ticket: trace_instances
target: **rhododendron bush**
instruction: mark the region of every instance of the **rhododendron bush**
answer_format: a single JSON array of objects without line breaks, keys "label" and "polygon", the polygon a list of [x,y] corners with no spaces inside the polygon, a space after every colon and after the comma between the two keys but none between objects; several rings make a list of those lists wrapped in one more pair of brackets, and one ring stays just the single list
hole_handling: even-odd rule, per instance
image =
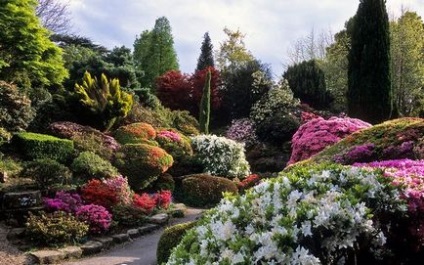
[{"label": "rhododendron bush", "polygon": [[89,229],[90,233],[97,234],[104,232],[109,230],[112,220],[112,216],[106,208],[102,206],[93,204],[91,204],[82,206],[77,209],[75,214],[78,220],[83,221],[89,225]]},{"label": "rhododendron bush", "polygon": [[258,140],[257,137],[254,126],[254,124],[250,119],[244,118],[243,119],[239,119],[235,120],[232,121],[230,126],[227,131],[226,130],[225,137],[229,139],[236,140],[234,141],[245,143],[247,147],[254,145]]},{"label": "rhododendron bush", "polygon": [[197,158],[203,166],[206,173],[217,176],[228,177],[239,177],[243,178],[250,173],[250,167],[246,159],[245,154],[244,144],[235,141],[224,137],[219,137],[215,135],[201,135],[191,137],[193,149]]},{"label": "rhododendron bush", "polygon": [[319,118],[313,119],[302,125],[292,137],[292,154],[288,164],[291,164],[308,158],[321,151],[326,147],[335,143],[354,132],[371,126],[370,124],[357,119],[333,117],[327,120],[320,117]]},{"label": "rhododendron bush", "polygon": [[138,194],[134,194],[133,201],[133,205],[136,207],[143,209],[146,213],[151,213],[157,206],[157,208],[166,209],[168,208],[172,200],[172,195],[170,191],[168,190],[164,190],[157,193],[151,194],[146,193]]},{"label": "rhododendron bush", "polygon": [[167,264],[326,264],[345,264],[356,259],[357,264],[380,264],[393,258],[392,254],[396,254],[392,248],[392,236],[397,219],[392,217],[405,216],[406,206],[400,195],[400,187],[391,185],[389,179],[383,176],[381,171],[368,171],[357,168],[334,165],[320,165],[307,168],[295,168],[290,172],[280,174],[278,178],[265,181],[247,192],[242,196],[226,196],[217,207],[207,213],[196,228],[189,230],[178,246],[173,251]]}]

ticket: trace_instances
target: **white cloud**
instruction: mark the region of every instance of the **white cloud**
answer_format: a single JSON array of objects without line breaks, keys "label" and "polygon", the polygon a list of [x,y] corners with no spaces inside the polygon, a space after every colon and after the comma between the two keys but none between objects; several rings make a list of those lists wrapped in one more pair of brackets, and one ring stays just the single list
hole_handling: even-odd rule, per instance
[{"label": "white cloud", "polygon": [[[275,75],[280,75],[283,69],[282,64],[287,63],[287,50],[291,43],[306,35],[313,29],[317,32],[330,30],[334,33],[342,29],[345,21],[355,14],[360,1],[320,0],[300,0],[296,1],[288,0],[218,0],[212,1],[196,0],[69,0],[70,8],[74,19],[73,23],[78,34],[85,36],[110,48],[123,45],[132,48],[135,37],[143,31],[152,29],[157,18],[165,15],[170,21],[181,70],[188,73],[194,70],[200,51],[200,47],[205,31],[209,32],[215,48],[224,40],[225,36],[222,30],[225,26],[233,30],[239,29],[246,34],[245,42],[248,49],[262,62],[271,64]],[[387,4],[390,13],[399,14],[402,5],[406,8],[416,12],[422,16],[424,15],[424,0],[389,0]]]}]

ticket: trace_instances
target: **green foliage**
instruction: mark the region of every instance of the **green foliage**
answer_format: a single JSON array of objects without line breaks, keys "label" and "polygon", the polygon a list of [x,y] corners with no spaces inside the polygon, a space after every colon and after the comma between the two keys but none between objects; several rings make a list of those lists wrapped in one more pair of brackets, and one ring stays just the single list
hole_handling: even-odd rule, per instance
[{"label": "green foliage", "polygon": [[270,116],[266,117],[263,121],[256,125],[256,133],[259,139],[263,141],[268,143],[280,145],[286,141],[290,141],[293,135],[297,130],[300,126],[300,121],[299,117],[295,115],[295,113],[279,111]]},{"label": "green foliage", "polygon": [[283,76],[287,81],[292,91],[293,91],[294,97],[299,98],[302,102],[307,104],[312,107],[319,110],[328,109],[330,104],[332,100],[330,95],[326,88],[325,77],[324,72],[316,60],[312,60],[308,61],[304,61],[300,63],[289,66]]},{"label": "green foliage", "polygon": [[12,134],[6,130],[2,127],[0,127],[0,146],[4,144],[4,143],[8,143],[12,137]]},{"label": "green foliage", "polygon": [[113,220],[119,224],[117,225],[128,228],[131,227],[138,227],[146,223],[146,213],[142,208],[133,206],[134,205],[127,205],[119,204],[117,205],[112,207],[112,212]]},{"label": "green foliage", "polygon": [[140,79],[141,87],[153,87],[154,81],[157,77],[171,70],[178,70],[179,66],[176,52],[174,48],[174,44],[171,27],[169,21],[166,17],[160,17],[155,22],[154,28],[150,31],[145,31],[138,37],[136,39],[134,43],[134,59],[137,69],[144,72],[144,74]]},{"label": "green foliage", "polygon": [[78,221],[73,215],[60,211],[49,214],[41,213],[41,216],[31,215],[28,219],[26,225],[26,234],[31,241],[38,245],[45,246],[59,246],[67,244],[73,244],[82,241],[88,233],[89,226],[84,222]]},{"label": "green foliage", "polygon": [[36,181],[38,185],[42,190],[46,190],[51,187],[55,185],[62,185],[68,183],[71,177],[71,173],[69,169],[64,165],[54,160],[46,158],[47,159],[38,159],[28,162],[24,165],[23,169],[20,174],[23,177],[31,178]]},{"label": "green foliage", "polygon": [[358,118],[371,123],[378,123],[390,118],[392,114],[392,93],[391,80],[390,57],[390,37],[388,17],[384,0],[365,0],[360,2],[359,7],[354,19],[351,35],[351,48],[348,57],[348,91],[347,95],[348,103],[348,113],[350,117]]},{"label": "green foliage", "polygon": [[157,264],[161,264],[166,263],[169,258],[172,249],[178,245],[183,237],[189,229],[193,228],[198,223],[195,221],[178,224],[165,229],[165,230],[161,236],[158,243],[156,255],[157,259]]},{"label": "green foliage", "polygon": [[177,192],[179,200],[188,205],[195,207],[212,207],[219,203],[219,202],[223,197],[223,193],[229,193],[238,194],[238,188],[234,182],[226,178],[208,175],[209,174],[194,174],[192,175],[184,176],[182,181],[180,190]]},{"label": "green foliage", "polygon": [[424,93],[424,30],[424,23],[421,17],[417,13],[408,11],[402,14],[402,16],[396,21],[391,22],[391,27],[392,79],[394,102],[400,115],[404,116],[419,115],[419,110],[424,108],[424,101],[420,102]]},{"label": "green foliage", "polygon": [[210,104],[211,90],[210,86],[211,78],[211,73],[212,72],[208,71],[204,86],[201,100],[200,105],[200,112],[199,117],[200,131],[205,134],[208,134],[209,132],[210,109]]},{"label": "green foliage", "polygon": [[201,49],[201,53],[198,59],[196,70],[197,71],[198,71],[202,70],[208,67],[214,67],[213,47],[208,31],[204,35],[204,39],[202,43]]},{"label": "green foliage", "polygon": [[199,127],[200,127],[198,121],[187,111],[185,111],[175,110],[171,112],[171,127],[175,128],[184,134],[190,136],[196,135],[200,134]]},{"label": "green foliage", "polygon": [[0,162],[0,172],[6,172],[9,177],[18,177],[22,169],[22,165],[20,162],[9,157],[2,157],[0,156],[1,157]]},{"label": "green foliage", "polygon": [[127,144],[122,147],[116,155],[116,159],[114,164],[124,176],[126,176],[131,187],[135,190],[143,189],[144,188],[157,179],[160,174],[165,172],[173,163],[173,158],[166,151],[159,147],[146,144]]},{"label": "green foliage", "polygon": [[111,160],[113,156],[114,151],[110,148],[104,144],[103,139],[96,134],[92,133],[87,133],[89,134],[82,133],[84,134],[75,134],[75,135],[71,137],[71,139],[74,143],[75,147],[78,151],[87,151],[92,152],[96,154],[102,158],[107,160]]},{"label": "green foliage", "polygon": [[86,151],[79,154],[79,156],[75,158],[71,166],[72,171],[78,176],[80,176],[87,180],[94,178],[108,178],[119,175],[119,174],[116,168],[112,166],[110,162],[106,160],[94,153],[89,151]]},{"label": "green foliage", "polygon": [[106,76],[102,73],[100,84],[97,80],[97,78],[92,78],[89,72],[85,72],[82,85],[75,84],[75,91],[78,96],[83,107],[89,110],[100,124],[95,124],[102,129],[109,130],[121,119],[127,116],[128,113],[131,109],[133,102],[133,96],[121,90],[120,84],[118,79],[113,79],[109,81]]},{"label": "green foliage", "polygon": [[119,143],[123,144],[150,143],[154,145],[154,139],[156,136],[156,132],[152,125],[142,122],[136,122],[138,123],[133,123],[123,126],[119,127],[115,132],[114,137]]},{"label": "green foliage", "polygon": [[49,38],[49,31],[42,26],[35,12],[37,1],[33,0],[13,0],[9,1],[0,1],[0,28],[2,29],[0,33],[0,80],[11,82],[27,88],[31,87],[60,85],[63,80],[67,77],[67,71],[63,66],[63,62],[61,56],[61,51]]},{"label": "green foliage", "polygon": [[29,124],[33,119],[35,115],[35,111],[31,106],[31,102],[29,98],[19,91],[15,85],[0,81],[0,126],[6,130],[10,132],[22,131],[27,128]]},{"label": "green foliage", "polygon": [[38,159],[47,158],[55,160],[62,162],[67,162],[72,156],[74,152],[74,145],[72,141],[66,139],[62,139],[49,135],[26,132],[16,133],[11,142],[15,142],[18,148],[27,158],[34,159]]},{"label": "green foliage", "polygon": [[173,129],[159,129],[155,140],[159,145],[162,148],[172,156],[174,160],[174,162],[181,161],[188,157],[193,155],[193,150],[191,146],[191,140],[187,137],[177,131]]},{"label": "green foliage", "polygon": [[156,181],[152,184],[153,188],[153,190],[159,191],[164,190],[168,190],[172,192],[174,191],[175,187],[175,182],[173,178],[170,174],[166,173],[162,174],[161,174]]}]

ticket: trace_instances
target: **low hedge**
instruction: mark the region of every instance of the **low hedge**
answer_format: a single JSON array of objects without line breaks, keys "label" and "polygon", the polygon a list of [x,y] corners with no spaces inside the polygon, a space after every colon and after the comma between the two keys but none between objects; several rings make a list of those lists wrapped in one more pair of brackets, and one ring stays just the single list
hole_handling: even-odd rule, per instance
[{"label": "low hedge", "polygon": [[60,162],[66,162],[70,160],[74,152],[74,145],[73,141],[66,139],[61,139],[50,135],[33,133],[29,132],[22,132],[14,135],[13,141],[14,141],[19,149],[27,158],[32,159],[42,159],[47,158],[59,161]]},{"label": "low hedge", "polygon": [[195,207],[212,207],[219,203],[223,197],[223,193],[228,192],[235,194],[238,194],[238,188],[234,182],[226,178],[214,176],[207,174],[194,174],[192,175],[183,176],[180,185],[179,190],[177,190],[176,195],[182,202],[188,205]]},{"label": "low hedge", "polygon": [[157,264],[161,265],[162,264],[167,262],[171,253],[172,249],[178,245],[183,237],[189,229],[193,228],[196,225],[197,221],[188,222],[179,224],[166,228],[160,239],[158,243],[157,250]]}]

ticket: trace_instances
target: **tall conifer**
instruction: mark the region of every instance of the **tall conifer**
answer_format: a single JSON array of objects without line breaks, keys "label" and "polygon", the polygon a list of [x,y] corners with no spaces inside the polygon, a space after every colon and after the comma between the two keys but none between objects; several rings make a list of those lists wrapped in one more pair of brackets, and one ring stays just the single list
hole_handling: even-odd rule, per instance
[{"label": "tall conifer", "polygon": [[204,69],[208,67],[214,67],[213,48],[208,32],[207,31],[204,35],[204,39],[202,43],[201,49],[201,53],[198,59],[197,68],[196,66],[196,71],[199,71]]}]

